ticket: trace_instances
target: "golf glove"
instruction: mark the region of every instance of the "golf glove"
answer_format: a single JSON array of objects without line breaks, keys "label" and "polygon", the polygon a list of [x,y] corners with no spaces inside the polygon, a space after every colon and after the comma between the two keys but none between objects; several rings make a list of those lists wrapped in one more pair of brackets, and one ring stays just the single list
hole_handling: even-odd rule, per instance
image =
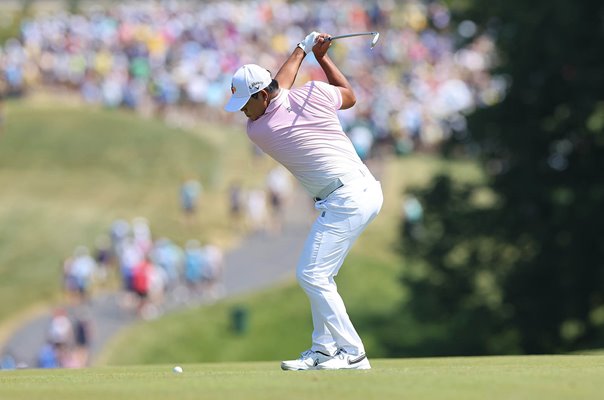
[{"label": "golf glove", "polygon": [[305,37],[305,39],[299,43],[298,43],[297,47],[299,47],[307,54],[311,52],[312,52],[312,47],[314,46],[316,39],[319,34],[318,32],[314,31],[313,31]]}]

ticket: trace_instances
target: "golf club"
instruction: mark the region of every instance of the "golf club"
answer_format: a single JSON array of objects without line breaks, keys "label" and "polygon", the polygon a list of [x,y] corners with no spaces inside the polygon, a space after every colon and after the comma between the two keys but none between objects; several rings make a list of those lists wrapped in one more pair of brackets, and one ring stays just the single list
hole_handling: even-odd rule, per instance
[{"label": "golf club", "polygon": [[371,50],[375,46],[379,38],[380,33],[376,32],[364,32],[360,33],[356,33],[333,36],[327,40],[331,41],[343,38],[353,37],[360,36],[370,35],[374,36],[371,42]]}]

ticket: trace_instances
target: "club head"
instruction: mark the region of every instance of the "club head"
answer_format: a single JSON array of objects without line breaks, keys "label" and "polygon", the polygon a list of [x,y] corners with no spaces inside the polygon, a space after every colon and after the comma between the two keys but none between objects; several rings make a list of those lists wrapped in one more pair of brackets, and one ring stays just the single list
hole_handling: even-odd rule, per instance
[{"label": "club head", "polygon": [[379,39],[379,32],[364,32],[360,33],[356,33],[346,34],[329,37],[325,40],[331,41],[344,38],[348,38],[353,37],[370,35],[373,36],[371,44],[371,50],[374,47]]},{"label": "club head", "polygon": [[373,39],[371,43],[371,49],[375,48],[374,47],[377,43],[379,39],[380,34],[378,33],[380,32],[375,32]]}]

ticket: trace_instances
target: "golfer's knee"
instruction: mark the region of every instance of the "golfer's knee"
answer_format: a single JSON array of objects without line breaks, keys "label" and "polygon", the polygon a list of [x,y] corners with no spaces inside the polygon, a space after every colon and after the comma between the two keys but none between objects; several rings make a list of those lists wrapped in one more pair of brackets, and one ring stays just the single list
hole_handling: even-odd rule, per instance
[{"label": "golfer's knee", "polygon": [[303,286],[309,282],[309,276],[302,270],[298,269],[296,272],[296,279],[300,286],[305,287]]},{"label": "golfer's knee", "polygon": [[296,278],[300,286],[305,290],[311,290],[320,286],[320,281],[317,277],[312,274],[310,274],[306,271],[298,270],[296,274]]}]

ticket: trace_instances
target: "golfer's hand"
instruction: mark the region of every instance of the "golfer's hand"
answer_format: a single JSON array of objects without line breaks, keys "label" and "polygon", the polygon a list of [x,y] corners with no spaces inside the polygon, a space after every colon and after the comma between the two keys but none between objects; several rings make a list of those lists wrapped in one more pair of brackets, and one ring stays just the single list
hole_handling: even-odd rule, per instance
[{"label": "golfer's hand", "polygon": [[311,52],[314,45],[317,37],[319,33],[314,31],[309,34],[299,43],[298,43],[297,47],[299,47],[307,54]]},{"label": "golfer's hand", "polygon": [[322,58],[326,55],[327,51],[331,45],[331,41],[326,39],[331,37],[331,35],[324,33],[320,33],[317,37],[316,42],[312,49],[316,59],[318,60]]}]

